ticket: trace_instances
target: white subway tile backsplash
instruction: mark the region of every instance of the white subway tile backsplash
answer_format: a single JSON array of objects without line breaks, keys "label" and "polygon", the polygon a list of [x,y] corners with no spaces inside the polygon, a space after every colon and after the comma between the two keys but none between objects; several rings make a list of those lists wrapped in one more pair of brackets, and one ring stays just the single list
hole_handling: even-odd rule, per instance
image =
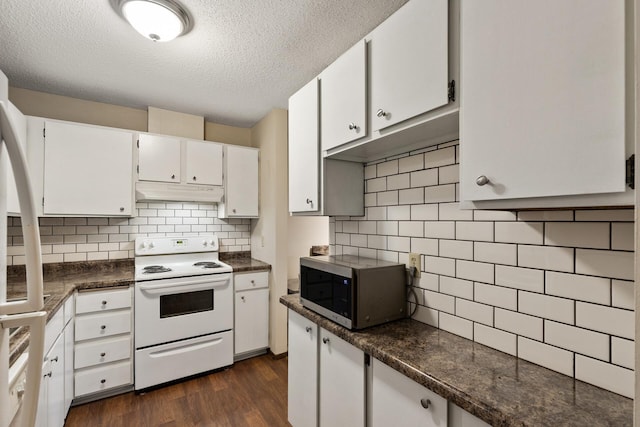
[{"label": "white subway tile backsplash", "polygon": [[612,280],[612,305],[616,307],[629,309],[631,310],[635,309],[634,282],[630,281]]},{"label": "white subway tile backsplash", "polygon": [[398,235],[398,221],[378,221],[376,228],[376,234],[383,235],[391,236]]},{"label": "white subway tile backsplash", "polygon": [[425,255],[439,256],[438,245],[438,239],[418,238],[411,238],[411,252],[413,252]]},{"label": "white subway tile backsplash", "polygon": [[[401,236],[420,237],[424,237],[424,232],[425,226],[422,221],[400,221],[398,224],[398,234]],[[433,237],[432,235],[427,237]]]},{"label": "white subway tile backsplash", "polygon": [[453,259],[431,256],[424,256],[424,263],[423,267],[424,271],[431,273],[449,276],[455,276],[456,263],[457,262]]},{"label": "white subway tile backsplash", "polygon": [[580,355],[576,353],[575,366],[575,378],[606,389],[630,398],[634,398],[634,372],[630,370]]},{"label": "white subway tile backsplash", "polygon": [[634,251],[634,223],[612,223],[611,227],[613,227],[611,231],[612,235],[611,243],[612,245],[611,249],[615,250]]},{"label": "white subway tile backsplash", "polygon": [[398,161],[399,165],[399,172],[402,173],[420,170],[424,168],[424,157],[423,153],[418,155],[413,155],[399,159]]},{"label": "white subway tile backsplash", "polygon": [[517,350],[517,336],[513,334],[496,329],[478,323],[474,323],[474,340],[477,342],[511,355],[516,356]]},{"label": "white subway tile backsplash", "polygon": [[424,224],[424,236],[426,237],[442,239],[455,239],[455,223],[451,221],[426,221],[420,224]]},{"label": "white subway tile backsplash", "polygon": [[368,180],[369,179],[376,178],[377,176],[377,166],[375,165],[366,165],[364,169],[364,178]]},{"label": "white subway tile backsplash", "polygon": [[431,187],[424,187],[424,202],[427,203],[450,202],[456,201],[456,188],[455,184],[448,184],[444,185],[440,185]]},{"label": "white subway tile backsplash", "polygon": [[588,223],[590,222],[579,223],[581,222],[567,223],[547,222],[545,226],[545,245],[560,246],[567,246],[581,248],[585,248],[608,249],[610,244],[609,223]]},{"label": "white subway tile backsplash", "polygon": [[438,169],[428,169],[415,172],[411,172],[410,177],[410,187],[422,187],[433,186],[438,185]]},{"label": "white subway tile backsplash", "polygon": [[419,305],[415,313],[412,318],[426,324],[437,328],[439,325],[438,319],[439,317],[439,311],[423,306]]},{"label": "white subway tile backsplash", "polygon": [[389,251],[408,252],[410,251],[410,237],[404,237],[388,236],[387,239],[387,248]]},{"label": "white subway tile backsplash", "polygon": [[439,168],[439,178],[438,183],[441,184],[455,183],[459,182],[459,165],[455,164],[455,165],[446,166]]},{"label": "white subway tile backsplash", "polygon": [[366,181],[366,191],[367,193],[371,193],[385,191],[387,190],[387,179],[384,177],[380,178],[372,179]]},{"label": "white subway tile backsplash", "polygon": [[546,285],[545,290],[547,294],[557,296],[583,301],[587,301],[606,305],[610,305],[611,293],[610,279],[572,274],[553,272],[548,271],[546,274]]},{"label": "white subway tile backsplash", "polygon": [[475,221],[514,221],[518,218],[515,212],[507,211],[500,211],[478,210],[474,210],[473,213],[473,217]]},{"label": "white subway tile backsplash", "polygon": [[386,162],[380,163],[377,166],[377,176],[379,177],[397,174],[399,170],[398,169],[398,160],[391,160]]},{"label": "white subway tile backsplash", "polygon": [[471,340],[473,339],[473,322],[465,319],[442,312],[439,315],[439,327],[444,330]]},{"label": "white subway tile backsplash", "polygon": [[385,207],[370,207],[365,210],[366,215],[365,215],[367,220],[375,221],[378,220],[386,220],[387,218],[387,208]]},{"label": "white subway tile backsplash", "polygon": [[487,283],[494,283],[494,266],[493,264],[470,261],[462,260],[456,260],[456,277],[476,281]]},{"label": "white subway tile backsplash", "polygon": [[518,220],[521,221],[574,221],[574,212],[572,211],[522,211],[518,213]]},{"label": "white subway tile backsplash", "polygon": [[576,249],[576,273],[620,279],[625,280],[633,280],[634,276],[634,252]]},{"label": "white subway tile backsplash", "polygon": [[616,337],[612,337],[611,342],[611,363],[630,369],[634,369],[635,361],[635,345],[633,340],[627,340]]},{"label": "white subway tile backsplash", "polygon": [[537,222],[497,222],[495,225],[495,242],[515,243],[539,245],[543,245],[543,223]]},{"label": "white subway tile backsplash", "polygon": [[430,290],[435,292],[439,292],[439,286],[440,276],[436,274],[427,273],[423,272],[420,278],[414,278],[414,286],[421,288]]},{"label": "white subway tile backsplash", "polygon": [[454,146],[449,147],[425,153],[425,169],[433,168],[443,166],[450,165],[456,163],[455,148]]},{"label": "white subway tile backsplash", "polygon": [[528,314],[546,319],[556,320],[564,323],[573,324],[574,320],[574,301],[567,299],[554,297],[530,292],[519,291],[518,311],[522,313]]},{"label": "white subway tile backsplash", "polygon": [[456,239],[461,240],[483,241],[492,242],[494,239],[494,222],[456,222]]},{"label": "white subway tile backsplash", "polygon": [[594,221],[617,222],[621,221],[624,222],[634,222],[634,209],[612,209],[610,210],[577,210],[575,213],[575,221]]},{"label": "white subway tile backsplash", "polygon": [[379,249],[386,250],[387,248],[387,236],[372,235],[368,235],[368,247],[374,249]]},{"label": "white subway tile backsplash", "polygon": [[459,203],[456,202],[452,203],[439,203],[439,218],[434,218],[437,219],[451,221],[471,221],[473,218],[473,210],[463,210],[459,208]]},{"label": "white subway tile backsplash", "polygon": [[545,342],[552,345],[582,354],[597,358],[604,361],[608,361],[610,352],[609,343],[609,338],[607,335],[572,326],[546,320],[544,324],[544,328]]},{"label": "white subway tile backsplash", "polygon": [[442,276],[440,279],[440,286],[439,291],[442,293],[462,298],[465,298],[469,300],[473,299],[474,290],[472,281],[465,280],[453,278],[452,277]]},{"label": "white subway tile backsplash", "polygon": [[387,209],[387,219],[389,220],[402,221],[414,219],[422,219],[420,218],[411,218],[411,214],[413,206],[409,206],[403,205],[405,206],[389,206]]},{"label": "white subway tile backsplash", "polygon": [[518,245],[518,266],[534,268],[544,270],[552,270],[569,272],[573,272],[574,266],[574,248],[552,247],[522,245]]},{"label": "white subway tile backsplash", "polygon": [[[456,298],[456,316],[464,318],[490,326],[493,326],[493,307],[488,305],[482,304],[464,299],[460,298]],[[442,287],[442,281],[441,283],[441,289]]]},{"label": "white subway tile backsplash", "polygon": [[633,339],[635,334],[635,315],[633,311],[582,302],[576,302],[576,325],[586,328],[629,339]]},{"label": "white subway tile backsplash", "polygon": [[424,300],[427,307],[435,309],[444,312],[452,314],[455,312],[455,298],[444,294],[427,290],[424,290]]},{"label": "white subway tile backsplash", "polygon": [[365,207],[376,206],[377,204],[377,194],[375,193],[366,193],[364,197],[364,205]]},{"label": "white subway tile backsplash", "polygon": [[517,310],[517,292],[516,290],[499,286],[480,283],[475,283],[474,288],[474,300],[478,302],[504,308],[511,310]]},{"label": "white subway tile backsplash", "polygon": [[415,188],[411,189],[399,190],[399,195],[398,199],[395,204],[407,205],[410,204],[422,204],[424,201],[424,196],[422,188]]},{"label": "white subway tile backsplash", "polygon": [[496,308],[494,314],[494,327],[536,340],[541,341],[543,340],[543,328],[544,322],[542,318],[527,315],[512,311]]},{"label": "white subway tile backsplash", "polygon": [[392,190],[394,191],[389,191],[381,192],[377,194],[377,201],[378,205],[383,206],[390,205],[394,205],[398,204],[398,191],[396,190]]},{"label": "white subway tile backsplash", "polygon": [[518,337],[518,357],[523,359],[569,376],[573,376],[574,368],[574,353],[536,341],[528,339],[524,337]]},{"label": "white subway tile backsplash", "polygon": [[484,262],[507,265],[517,265],[517,246],[513,244],[491,243],[481,242],[474,242],[474,260]]},{"label": "white subway tile backsplash", "polygon": [[445,257],[469,260],[473,260],[473,246],[474,242],[469,241],[453,240],[439,240],[439,252],[440,256]]},{"label": "white subway tile backsplash", "polygon": [[421,205],[403,206],[399,206],[405,208],[410,208],[410,220],[433,221],[438,221],[438,204],[419,204]]}]

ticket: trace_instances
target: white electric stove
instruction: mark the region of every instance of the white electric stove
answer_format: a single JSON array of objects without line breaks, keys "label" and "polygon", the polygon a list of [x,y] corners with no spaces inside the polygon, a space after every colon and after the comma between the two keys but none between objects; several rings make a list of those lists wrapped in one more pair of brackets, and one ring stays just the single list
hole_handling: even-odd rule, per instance
[{"label": "white electric stove", "polygon": [[135,244],[135,389],[140,390],[193,375],[227,366],[233,364],[233,301],[232,268],[218,259],[219,244],[217,236],[209,234],[195,237],[137,238]]}]

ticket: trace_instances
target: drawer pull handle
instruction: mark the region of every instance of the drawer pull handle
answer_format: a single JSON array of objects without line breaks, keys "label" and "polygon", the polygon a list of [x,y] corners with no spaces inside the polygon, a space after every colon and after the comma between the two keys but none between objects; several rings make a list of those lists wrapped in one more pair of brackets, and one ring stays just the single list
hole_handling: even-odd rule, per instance
[{"label": "drawer pull handle", "polygon": [[52,371],[48,372],[48,373],[43,375],[43,378],[48,377],[50,378],[52,375]]},{"label": "drawer pull handle", "polygon": [[101,358],[102,357],[105,357],[107,355],[105,354],[107,353],[104,352],[100,353]]},{"label": "drawer pull handle", "polygon": [[427,409],[429,408],[431,404],[430,400],[426,398],[422,398],[420,401],[421,404],[423,408]]},{"label": "drawer pull handle", "polygon": [[251,282],[255,287],[255,280],[251,280]]},{"label": "drawer pull handle", "polygon": [[106,383],[106,379],[101,379],[100,382],[101,384],[105,384]]},{"label": "drawer pull handle", "polygon": [[107,301],[105,300],[104,300],[100,303],[103,305],[107,305]]},{"label": "drawer pull handle", "polygon": [[59,359],[58,356],[55,356],[55,358],[53,358],[52,357],[51,362],[58,362]]},{"label": "drawer pull handle", "polygon": [[106,329],[106,325],[101,325],[100,328],[101,330],[105,330]]},{"label": "drawer pull handle", "polygon": [[307,333],[311,333],[312,329],[310,326],[307,326],[305,329]]},{"label": "drawer pull handle", "polygon": [[324,337],[322,340],[324,344],[328,344],[330,341],[331,340],[327,337]]}]

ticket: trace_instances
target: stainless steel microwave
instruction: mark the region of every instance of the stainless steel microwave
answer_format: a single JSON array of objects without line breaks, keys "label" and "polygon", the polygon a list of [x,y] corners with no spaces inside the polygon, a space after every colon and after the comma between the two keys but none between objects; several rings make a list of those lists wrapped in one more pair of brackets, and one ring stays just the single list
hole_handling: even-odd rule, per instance
[{"label": "stainless steel microwave", "polygon": [[399,319],[405,317],[407,304],[406,297],[406,288],[405,265],[374,259],[348,255],[339,256],[323,256],[300,258],[300,293],[303,306],[349,329],[361,329]]}]

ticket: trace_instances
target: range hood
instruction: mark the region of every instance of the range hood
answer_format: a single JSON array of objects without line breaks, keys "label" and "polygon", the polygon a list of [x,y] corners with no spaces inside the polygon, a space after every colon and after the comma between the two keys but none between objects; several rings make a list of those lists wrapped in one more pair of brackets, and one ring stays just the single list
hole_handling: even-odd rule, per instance
[{"label": "range hood", "polygon": [[191,202],[213,202],[217,203],[222,201],[224,194],[224,190],[222,186],[204,186],[188,184],[180,184],[156,182],[146,182],[140,181],[136,183],[136,201],[168,201]]}]

